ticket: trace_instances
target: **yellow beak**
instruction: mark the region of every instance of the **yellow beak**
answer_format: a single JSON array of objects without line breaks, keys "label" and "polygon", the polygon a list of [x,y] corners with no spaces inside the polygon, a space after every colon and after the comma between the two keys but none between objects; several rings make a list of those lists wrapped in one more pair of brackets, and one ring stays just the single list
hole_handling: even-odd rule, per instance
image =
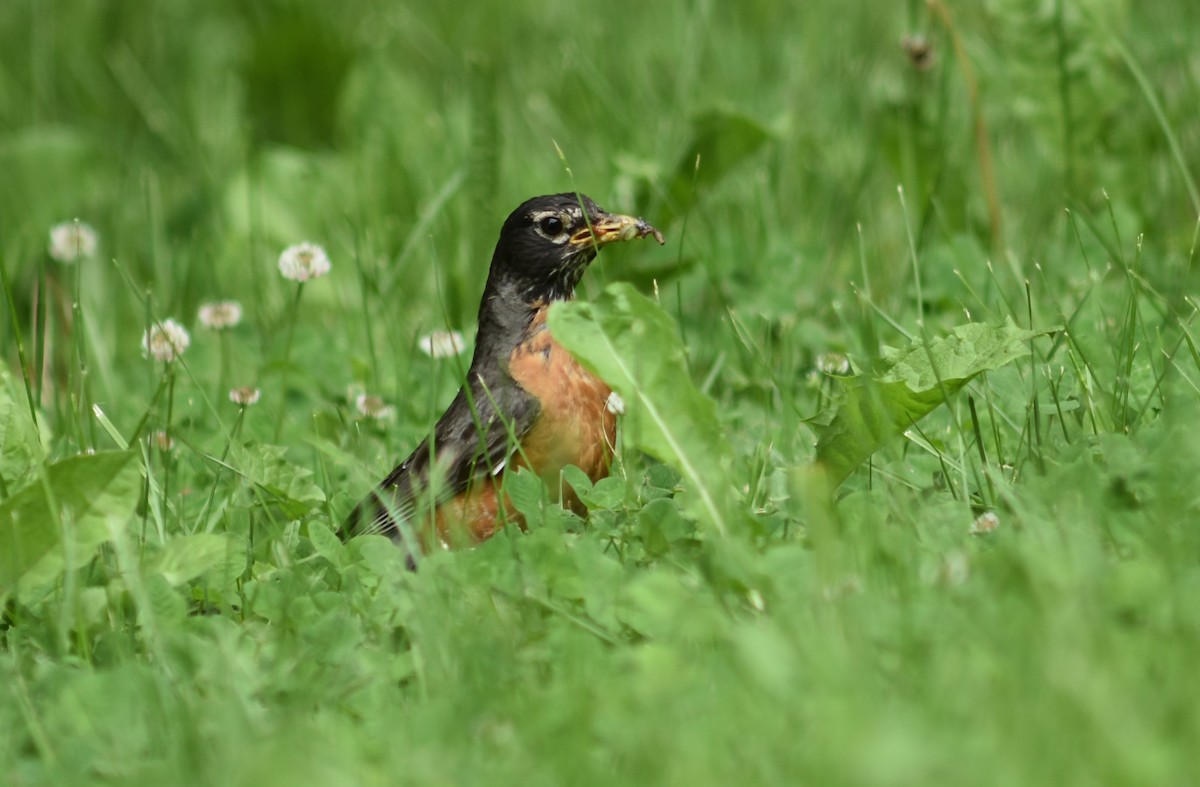
[{"label": "yellow beak", "polygon": [[593,243],[598,246],[606,245],[613,242],[645,237],[651,235],[661,244],[665,243],[662,233],[643,219],[626,215],[615,214],[606,216],[572,235],[569,243],[574,246],[588,245]]}]

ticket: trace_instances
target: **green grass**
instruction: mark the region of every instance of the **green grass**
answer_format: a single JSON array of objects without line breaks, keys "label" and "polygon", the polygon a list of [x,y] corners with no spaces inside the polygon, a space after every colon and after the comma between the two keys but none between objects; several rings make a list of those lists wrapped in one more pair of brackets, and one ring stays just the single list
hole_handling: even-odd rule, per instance
[{"label": "green grass", "polygon": [[[1112,0],[811,4],[684,2],[481,6],[276,2],[102,4],[75,0],[10,0],[0,20],[0,257],[5,271],[0,422],[0,781],[9,784],[1184,784],[1194,782],[1200,636],[1200,344],[1195,321],[1200,20],[1187,0],[1134,5]],[[513,491],[532,524],[474,549],[434,555],[410,575],[398,550],[377,537],[339,543],[332,532],[357,499],[421,439],[456,390],[466,358],[428,359],[418,337],[448,327],[469,334],[499,222],[525,197],[569,188],[659,224],[669,241],[608,250],[587,276],[579,309],[559,316],[575,350],[633,385],[615,479],[589,490],[586,523],[549,505],[528,478]],[[883,377],[884,348],[927,342],[934,379],[920,396],[946,403],[921,420],[855,433],[874,451],[836,490],[815,467],[820,412],[853,396],[867,421],[894,400],[880,385],[856,389],[815,369],[843,352],[866,377]],[[967,322],[1037,332],[1002,364],[959,358],[972,374],[947,378],[937,342]],[[324,244],[334,268],[298,292],[276,272],[279,252],[302,239]],[[191,329],[192,345],[170,371],[140,354],[142,332],[169,316]],[[49,258],[49,227],[77,217],[97,228],[99,253],[71,266]],[[198,325],[198,306],[225,297],[242,301],[245,321],[223,336]],[[662,307],[641,307],[655,341],[638,344],[615,282],[627,282]],[[382,396],[396,416],[382,423],[358,416],[350,389]],[[917,68],[900,42],[919,33],[933,46],[929,67]],[[258,385],[262,401],[240,412],[227,390]],[[994,532],[971,532],[986,511],[999,518]]]}]

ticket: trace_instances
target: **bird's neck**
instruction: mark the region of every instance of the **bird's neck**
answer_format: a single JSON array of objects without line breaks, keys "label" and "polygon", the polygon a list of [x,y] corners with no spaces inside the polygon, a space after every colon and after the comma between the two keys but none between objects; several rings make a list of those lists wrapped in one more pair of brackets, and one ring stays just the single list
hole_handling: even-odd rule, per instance
[{"label": "bird's neck", "polygon": [[571,300],[574,296],[574,283],[568,288],[532,287],[516,279],[490,278],[486,287],[480,304],[475,354],[471,366],[479,368],[493,360],[505,360],[514,348],[528,337],[536,315],[557,301]]}]

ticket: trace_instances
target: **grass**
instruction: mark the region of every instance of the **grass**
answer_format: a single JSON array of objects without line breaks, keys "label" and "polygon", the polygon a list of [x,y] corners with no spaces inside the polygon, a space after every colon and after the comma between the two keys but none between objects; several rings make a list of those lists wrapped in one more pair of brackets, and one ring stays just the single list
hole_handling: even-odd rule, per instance
[{"label": "grass", "polygon": [[[780,7],[767,3],[512,5],[493,9],[288,2],[131,5],[15,0],[0,18],[0,245],[7,315],[0,323],[6,377],[0,392],[0,778],[10,785],[131,784],[1185,784],[1195,779],[1200,531],[1194,481],[1200,468],[1200,357],[1196,321],[1197,19],[1183,0],[1135,8],[1110,0]],[[608,250],[584,283],[575,341],[637,383],[613,480],[586,490],[587,522],[547,504],[538,484],[513,489],[532,526],[403,571],[403,554],[377,537],[339,543],[333,530],[361,495],[419,441],[456,390],[468,356],[434,359],[419,352],[419,337],[442,328],[470,333],[487,262],[502,217],[528,195],[575,188],[663,227],[669,243]],[[960,382],[936,359],[922,395],[945,405],[884,431],[876,451],[835,490],[815,468],[820,411],[847,398],[847,385],[822,372],[848,355],[867,377],[879,376],[885,347],[934,346],[966,324],[1010,322],[1038,336]],[[282,249],[305,239],[324,245],[334,269],[299,292],[274,267]],[[48,228],[77,217],[98,230],[99,252],[70,266],[47,256]],[[139,352],[144,330],[172,316],[191,330],[191,347],[169,368]],[[242,301],[246,319],[226,335],[201,328],[197,307],[225,297]],[[654,342],[638,345],[617,302],[638,303],[616,281],[650,296]],[[394,406],[390,422],[360,417],[351,388]],[[260,403],[240,409],[226,395],[235,385],[261,388]],[[914,62],[900,41],[920,34],[932,59]],[[878,393],[858,396],[866,418],[890,401]]]}]

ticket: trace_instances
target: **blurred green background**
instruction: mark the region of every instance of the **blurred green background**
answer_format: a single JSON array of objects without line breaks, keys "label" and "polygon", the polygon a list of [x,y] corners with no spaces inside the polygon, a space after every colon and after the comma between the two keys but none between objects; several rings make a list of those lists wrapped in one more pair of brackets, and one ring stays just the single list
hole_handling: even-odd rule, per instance
[{"label": "blurred green background", "polygon": [[[187,313],[213,289],[271,297],[251,272],[286,244],[311,236],[383,283],[382,298],[433,303],[433,268],[444,272],[444,300],[455,323],[469,322],[499,221],[526,196],[575,187],[613,208],[675,217],[700,204],[685,232],[673,232],[671,251],[710,274],[686,302],[702,314],[716,302],[773,313],[821,310],[813,292],[858,276],[860,223],[880,298],[904,300],[907,243],[895,186],[904,185],[918,252],[930,251],[933,296],[953,286],[947,268],[1069,254],[1073,244],[1061,210],[1068,205],[1103,219],[1107,187],[1121,227],[1170,249],[1187,244],[1195,211],[1177,161],[1122,49],[1148,78],[1186,162],[1196,160],[1194,18],[1187,3],[993,1],[953,6],[953,30],[919,3],[790,4],[697,2],[587,7],[570,4],[469,9],[431,4],[264,2],[157,3],[13,2],[0,19],[5,54],[0,79],[3,251],[11,266],[28,268],[52,222],[78,216],[100,228],[106,257],[115,257],[152,287],[163,306]],[[691,184],[698,123],[715,112],[738,116],[770,136],[760,150],[751,137],[719,141]],[[719,178],[722,149],[736,155],[739,141],[758,152],[731,177]],[[976,109],[986,131],[994,175],[985,181],[975,140]],[[905,53],[905,37],[923,37],[932,53],[922,68]],[[974,107],[952,37],[959,36],[979,91]],[[989,194],[999,201],[998,233],[988,214]]]}]

